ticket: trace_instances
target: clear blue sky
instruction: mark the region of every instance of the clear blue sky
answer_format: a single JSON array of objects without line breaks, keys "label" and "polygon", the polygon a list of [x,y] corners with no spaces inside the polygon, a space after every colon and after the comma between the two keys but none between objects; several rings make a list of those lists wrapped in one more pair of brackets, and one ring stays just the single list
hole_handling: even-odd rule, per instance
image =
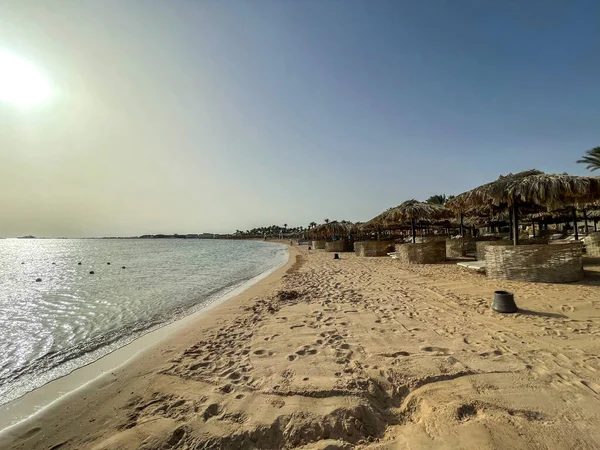
[{"label": "clear blue sky", "polygon": [[424,199],[435,193],[457,194],[508,172],[536,168],[549,172],[586,173],[585,167],[574,163],[585,151],[600,144],[600,1],[404,1],[304,0],[282,1],[106,1],[78,2],[16,2],[0,7],[0,47],[35,63],[47,75],[55,91],[49,102],[28,112],[0,105],[0,168],[0,189],[21,192],[1,201],[3,209],[11,214],[0,221],[0,235],[27,233],[85,235],[226,231],[272,224],[304,225],[326,219],[367,220],[387,208],[410,198]]}]

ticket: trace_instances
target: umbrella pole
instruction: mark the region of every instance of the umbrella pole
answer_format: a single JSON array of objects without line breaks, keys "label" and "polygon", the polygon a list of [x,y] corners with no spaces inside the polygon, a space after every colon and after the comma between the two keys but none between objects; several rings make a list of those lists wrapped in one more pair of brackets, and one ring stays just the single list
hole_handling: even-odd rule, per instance
[{"label": "umbrella pole", "polygon": [[598,219],[596,218],[594,218],[594,229],[595,233],[597,231],[597,227]]},{"label": "umbrella pole", "polygon": [[532,221],[532,226],[533,238],[537,237],[536,236],[535,231],[535,223],[533,219]]},{"label": "umbrella pole", "polygon": [[574,206],[572,209],[573,220],[574,230],[575,240],[578,240],[578,230],[577,223],[576,210]]},{"label": "umbrella pole", "polygon": [[509,208],[509,240],[513,240],[514,236],[513,229],[514,229],[513,222],[513,213],[512,209]]},{"label": "umbrella pole", "polygon": [[513,221],[514,225],[513,238],[513,242],[516,247],[518,244],[519,237],[518,218],[518,209],[516,203],[513,203],[512,209],[513,213]]},{"label": "umbrella pole", "polygon": [[463,217],[463,215],[461,212],[460,217],[460,236],[463,237],[464,235]]},{"label": "umbrella pole", "polygon": [[583,213],[585,225],[585,234],[588,235],[589,233],[588,221],[587,217],[587,213],[586,209],[583,209]]},{"label": "umbrella pole", "polygon": [[411,220],[411,222],[412,238],[412,242],[413,244],[416,243],[416,238],[415,221],[413,217]]}]

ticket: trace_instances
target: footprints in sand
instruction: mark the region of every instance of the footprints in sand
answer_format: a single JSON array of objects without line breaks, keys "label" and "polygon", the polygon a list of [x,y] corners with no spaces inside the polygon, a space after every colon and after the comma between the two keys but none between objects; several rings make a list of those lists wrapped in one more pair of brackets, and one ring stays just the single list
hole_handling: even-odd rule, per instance
[{"label": "footprints in sand", "polygon": [[175,364],[165,369],[161,373],[218,385],[220,392],[227,394],[233,392],[238,385],[247,388],[255,388],[255,381],[252,376],[253,366],[251,362],[251,357],[259,357],[268,355],[264,349],[255,349],[253,354],[248,342],[253,338],[254,334],[250,326],[254,319],[246,318],[237,318],[232,325],[221,328],[213,335],[184,351],[181,356],[172,360]]},{"label": "footprints in sand", "polygon": [[212,417],[217,416],[221,411],[221,407],[216,403],[212,403],[205,408],[202,414],[202,416],[205,421]]},{"label": "footprints in sand", "polygon": [[131,428],[146,420],[150,420],[158,416],[170,418],[179,421],[187,420],[189,416],[199,413],[200,409],[206,398],[202,398],[195,400],[185,399],[176,395],[170,394],[166,394],[154,393],[150,398],[145,400],[138,396],[134,397],[126,406],[132,410],[129,414],[125,423],[118,428],[125,429]]},{"label": "footprints in sand", "polygon": [[594,393],[597,395],[600,395],[600,386],[598,383],[581,380],[580,383],[589,389]]},{"label": "footprints in sand", "polygon": [[289,361],[293,361],[301,357],[309,355],[314,355],[318,353],[317,349],[316,349],[309,345],[304,345],[296,350],[294,354],[288,355],[287,358]]},{"label": "footprints in sand", "polygon": [[400,356],[410,356],[409,352],[403,351],[398,351],[394,352],[388,353],[383,353],[380,355],[389,358],[396,358]]},{"label": "footprints in sand", "polygon": [[502,356],[503,354],[504,353],[500,350],[497,349],[493,350],[492,351],[479,353],[479,356],[485,358],[486,358],[490,356]]},{"label": "footprints in sand", "polygon": [[462,422],[466,421],[470,419],[474,416],[476,416],[478,411],[476,405],[472,403],[467,403],[469,404],[464,404],[457,408],[456,415],[457,420]]},{"label": "footprints in sand", "polygon": [[422,350],[422,351],[435,354],[437,356],[444,356],[452,354],[447,348],[432,346],[424,346],[419,349]]},{"label": "footprints in sand", "polygon": [[[191,380],[189,395],[202,391],[207,397],[191,399],[158,395],[131,405],[130,427],[160,416],[176,420],[169,441],[173,448],[195,448],[189,423],[208,421],[217,426],[220,420],[229,420],[228,440],[240,436],[240,441],[223,441],[231,448],[239,448],[243,442],[260,448],[279,426],[305,434],[294,424],[301,418],[284,416],[295,405],[309,397],[315,412],[319,410],[321,399],[341,395],[377,403],[376,411],[384,411],[387,420],[404,420],[419,412],[416,390],[434,383],[446,383],[463,376],[481,380],[478,389],[487,392],[497,388],[478,375],[491,368],[524,373],[531,383],[548,381],[546,386],[575,388],[599,396],[600,359],[591,361],[589,354],[577,355],[577,365],[572,362],[574,350],[566,351],[567,362],[557,354],[525,354],[524,349],[531,346],[536,335],[557,342],[557,333],[551,334],[553,326],[564,335],[600,332],[595,322],[521,315],[504,318],[490,315],[489,300],[474,294],[449,294],[442,288],[419,282],[413,274],[401,280],[397,276],[397,263],[377,260],[378,274],[373,274],[374,263],[365,258],[365,269],[349,276],[329,262],[316,269],[295,272],[284,280],[286,290],[303,292],[301,298],[263,299],[250,306],[229,326],[225,325],[172,360],[162,373]],[[539,417],[535,411],[503,410],[466,396],[444,404],[446,414],[460,426],[465,422],[496,419],[507,422]],[[243,429],[235,427],[248,419],[236,410],[261,403],[262,408],[286,409],[272,412],[278,421],[258,431],[247,422]],[[509,330],[511,321],[527,322],[529,328],[520,335]],[[412,406],[405,408],[402,417],[393,417],[409,395],[416,400]],[[561,305],[560,312],[573,313],[573,306]],[[357,429],[364,426],[361,413]],[[436,386],[436,394],[444,389],[442,384]]]},{"label": "footprints in sand", "polygon": [[317,353],[317,350],[308,345],[306,345],[296,351],[295,353],[300,356],[311,355],[313,355]]},{"label": "footprints in sand", "polygon": [[219,388],[219,391],[226,394],[233,392],[234,388],[235,387],[231,384],[227,384]]}]

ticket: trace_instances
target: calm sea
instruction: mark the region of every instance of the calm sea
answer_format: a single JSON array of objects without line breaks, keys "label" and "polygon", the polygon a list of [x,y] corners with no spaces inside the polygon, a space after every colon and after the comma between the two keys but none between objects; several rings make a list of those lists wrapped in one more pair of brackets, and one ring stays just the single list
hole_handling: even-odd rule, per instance
[{"label": "calm sea", "polygon": [[280,266],[287,260],[288,250],[281,244],[244,241],[167,239],[161,240],[49,240],[3,239],[0,243],[0,405],[95,360],[145,333],[198,310],[256,276]]}]

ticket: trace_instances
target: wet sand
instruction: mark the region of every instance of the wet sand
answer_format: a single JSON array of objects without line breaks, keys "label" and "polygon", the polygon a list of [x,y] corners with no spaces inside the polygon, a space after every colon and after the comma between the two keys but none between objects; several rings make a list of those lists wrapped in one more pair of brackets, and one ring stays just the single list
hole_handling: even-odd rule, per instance
[{"label": "wet sand", "polygon": [[[561,285],[495,281],[449,264],[410,266],[388,258],[360,258],[344,253],[334,262],[332,254],[295,248],[287,266],[233,299],[217,307],[155,349],[102,378],[25,423],[0,436],[0,448],[59,449],[348,448],[398,449],[514,448],[587,449],[600,447],[600,266],[589,266],[583,282]],[[490,310],[491,295],[497,288],[513,291],[521,313],[503,316]]]}]

